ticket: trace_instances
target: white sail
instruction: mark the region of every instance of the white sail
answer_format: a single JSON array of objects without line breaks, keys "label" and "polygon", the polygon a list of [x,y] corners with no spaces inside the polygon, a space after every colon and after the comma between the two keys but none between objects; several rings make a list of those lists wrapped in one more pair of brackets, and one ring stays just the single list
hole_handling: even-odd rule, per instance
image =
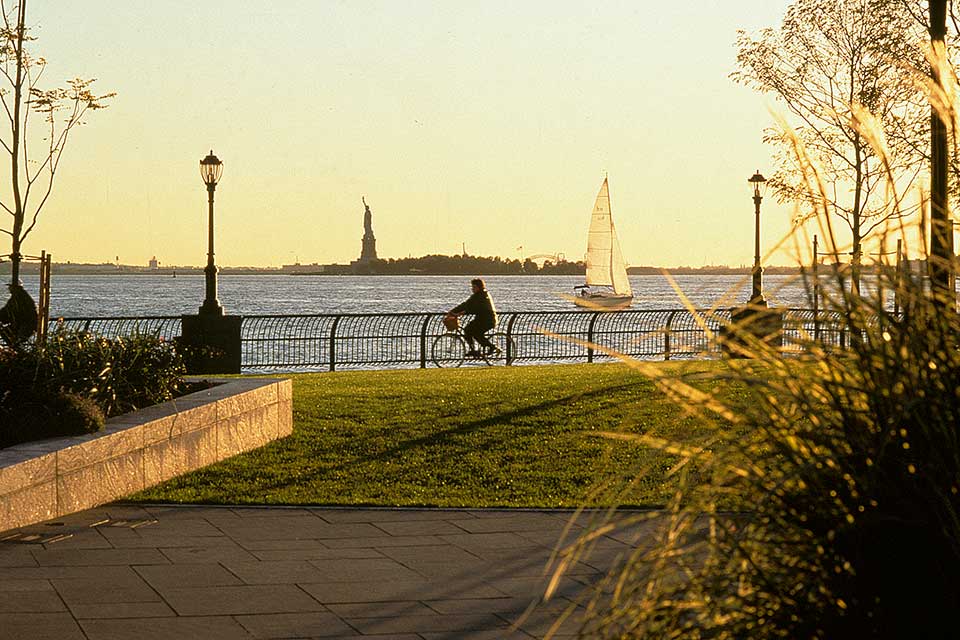
[{"label": "white sail", "polygon": [[607,178],[605,179],[598,193],[593,210],[588,235],[586,262],[586,284],[593,286],[613,286],[610,266],[611,248],[612,238],[611,234],[612,222]]},{"label": "white sail", "polygon": [[605,178],[596,199],[589,226],[586,260],[586,284],[592,286],[611,286],[616,294],[630,296],[632,292],[627,276],[625,263],[613,224],[607,179]]},{"label": "white sail", "polygon": [[615,293],[619,295],[623,295],[632,296],[632,289],[627,274],[626,265],[611,217],[611,243],[612,247],[611,260],[611,272],[612,286]]}]

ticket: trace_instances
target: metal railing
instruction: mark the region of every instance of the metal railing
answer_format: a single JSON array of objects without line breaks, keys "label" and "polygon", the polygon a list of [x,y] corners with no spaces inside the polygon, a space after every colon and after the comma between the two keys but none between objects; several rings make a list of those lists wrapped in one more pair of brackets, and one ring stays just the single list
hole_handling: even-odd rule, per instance
[{"label": "metal railing", "polygon": [[55,318],[52,327],[54,331],[58,330],[77,331],[99,335],[109,338],[139,334],[155,335],[166,340],[172,340],[181,334],[181,316],[113,316],[111,317],[77,317]]},{"label": "metal railing", "polygon": [[[242,369],[247,372],[336,370],[346,368],[407,368],[431,366],[430,350],[433,340],[444,332],[441,313],[258,315],[244,316],[241,325]],[[730,322],[730,310],[694,311],[672,309],[662,310],[511,312],[501,314],[498,330],[512,338],[511,363],[595,362],[613,359],[617,353],[640,359],[688,359],[720,357],[721,350],[718,338],[723,327]],[[850,335],[841,313],[804,309],[784,309],[783,343],[785,352],[799,352],[812,338],[825,345],[846,348]],[[182,333],[180,316],[61,318],[56,326],[112,337],[146,332],[172,341]]]}]

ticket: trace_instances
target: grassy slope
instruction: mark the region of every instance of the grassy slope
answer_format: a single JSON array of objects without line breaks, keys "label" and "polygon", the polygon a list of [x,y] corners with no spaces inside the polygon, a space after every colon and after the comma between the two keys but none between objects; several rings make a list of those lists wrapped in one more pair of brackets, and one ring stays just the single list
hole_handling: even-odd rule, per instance
[{"label": "grassy slope", "polygon": [[[134,496],[134,500],[220,503],[297,504],[342,504],[548,507],[606,503],[611,499],[590,492],[600,480],[639,478],[624,501],[641,505],[663,504],[673,484],[664,477],[674,458],[640,445],[597,437],[595,431],[642,432],[692,444],[715,432],[717,425],[686,414],[663,397],[650,380],[620,364],[531,367],[326,373],[294,376],[294,434],[289,438],[176,479]],[[723,364],[702,362],[657,365],[701,380],[696,385],[734,404],[745,401],[743,389],[729,382],[719,383],[711,379]]]}]

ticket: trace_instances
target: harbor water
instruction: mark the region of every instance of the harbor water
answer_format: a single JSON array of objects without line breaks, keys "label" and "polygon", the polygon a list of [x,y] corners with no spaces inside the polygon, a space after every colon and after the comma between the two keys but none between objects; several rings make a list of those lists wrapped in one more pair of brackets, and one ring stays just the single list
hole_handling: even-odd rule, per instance
[{"label": "harbor water", "polygon": [[[470,296],[469,276],[355,276],[219,275],[218,298],[228,315],[444,312]],[[51,317],[164,316],[196,313],[205,296],[203,275],[154,275],[132,274],[86,275],[57,275],[54,270],[51,287]],[[679,275],[672,281],[664,275],[630,276],[635,298],[632,309],[646,310],[683,308],[687,303],[698,309],[727,308],[747,301],[751,293],[750,275]],[[521,311],[576,310],[570,299],[575,286],[582,283],[582,276],[489,276],[483,277],[500,312]],[[807,307],[811,304],[802,280],[797,276],[773,275],[764,277],[764,293],[771,306]],[[35,276],[24,278],[24,285],[36,298],[38,283]]]}]

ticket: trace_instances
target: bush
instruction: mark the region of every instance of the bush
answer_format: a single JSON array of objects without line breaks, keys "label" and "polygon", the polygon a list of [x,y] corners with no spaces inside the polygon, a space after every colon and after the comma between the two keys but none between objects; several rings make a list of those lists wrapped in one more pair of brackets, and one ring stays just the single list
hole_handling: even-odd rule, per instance
[{"label": "bush", "polygon": [[85,433],[102,427],[104,416],[109,417],[172,399],[186,390],[185,370],[181,357],[171,345],[154,336],[139,335],[109,339],[78,332],[56,332],[43,344],[28,344],[17,350],[0,351],[0,440],[5,447],[15,442],[52,436]]},{"label": "bush", "polygon": [[96,432],[104,426],[105,418],[101,409],[91,399],[66,392],[55,392],[45,396],[39,396],[32,393],[18,395],[0,407],[0,447],[11,446],[21,442],[46,438],[79,435]]}]

